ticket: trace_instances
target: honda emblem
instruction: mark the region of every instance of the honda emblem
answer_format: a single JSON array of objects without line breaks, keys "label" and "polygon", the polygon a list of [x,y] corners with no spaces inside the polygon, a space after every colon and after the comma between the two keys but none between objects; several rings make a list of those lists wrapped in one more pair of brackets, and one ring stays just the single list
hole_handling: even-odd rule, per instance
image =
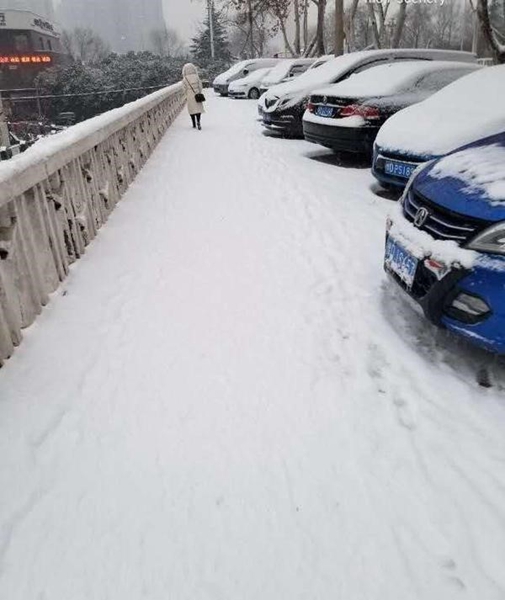
[{"label": "honda emblem", "polygon": [[429,216],[429,212],[426,208],[422,207],[417,210],[414,220],[414,223],[415,227],[420,228],[424,225]]}]

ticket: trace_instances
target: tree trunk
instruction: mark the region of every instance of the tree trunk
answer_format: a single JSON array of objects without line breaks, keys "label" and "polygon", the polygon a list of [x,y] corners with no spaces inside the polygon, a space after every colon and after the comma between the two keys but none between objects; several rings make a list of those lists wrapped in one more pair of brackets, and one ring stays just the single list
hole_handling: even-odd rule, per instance
[{"label": "tree trunk", "polygon": [[377,49],[381,49],[381,44],[377,22],[374,8],[374,4],[371,2],[367,2],[368,7],[372,26],[372,32],[374,40],[374,43]]},{"label": "tree trunk", "polygon": [[341,56],[344,52],[344,9],[343,0],[335,0],[335,31],[334,52],[335,56]]},{"label": "tree trunk", "polygon": [[306,55],[308,48],[309,41],[308,36],[308,1],[310,0],[303,0],[303,8],[304,6],[303,13],[303,26],[304,48],[304,55]]},{"label": "tree trunk", "polygon": [[285,49],[289,52],[292,57],[297,56],[299,56],[299,53],[295,53],[295,52],[290,44],[287,33],[285,21],[283,19],[279,19],[280,28],[283,36],[285,47]]},{"label": "tree trunk", "polygon": [[324,29],[325,15],[327,0],[318,0],[317,3],[318,10],[317,17],[317,26],[316,51],[318,55],[325,55]]},{"label": "tree trunk", "polygon": [[505,45],[499,42],[493,30],[490,17],[489,10],[488,0],[478,0],[477,7],[477,16],[482,34],[487,44],[492,51],[496,62],[501,64],[505,63]]},{"label": "tree trunk", "polygon": [[397,16],[397,19],[392,41],[392,48],[398,48],[400,44],[402,37],[406,16],[406,12],[407,4],[405,0],[401,0]]},{"label": "tree trunk", "polygon": [[312,56],[313,51],[316,45],[317,38],[317,34],[315,34],[309,43],[305,50],[304,55],[304,57],[308,57]]},{"label": "tree trunk", "polygon": [[301,54],[301,30],[300,0],[294,0],[294,15],[295,27],[294,48],[295,56],[299,57]]},{"label": "tree trunk", "polygon": [[359,0],[353,0],[351,7],[344,19],[345,32],[345,37],[347,41],[348,51],[352,52],[355,51],[355,38],[354,23],[357,11],[358,4]]},{"label": "tree trunk", "polygon": [[254,27],[254,20],[253,13],[252,0],[248,0],[247,6],[248,8],[248,14],[249,36],[250,48],[251,58],[255,58],[255,48],[253,31]]}]

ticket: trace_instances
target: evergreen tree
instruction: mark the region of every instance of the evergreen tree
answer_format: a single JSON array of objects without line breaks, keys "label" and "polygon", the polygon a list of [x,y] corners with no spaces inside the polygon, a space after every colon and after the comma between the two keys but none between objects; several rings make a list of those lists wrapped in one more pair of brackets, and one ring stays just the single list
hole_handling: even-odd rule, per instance
[{"label": "evergreen tree", "polygon": [[[222,13],[216,10],[212,1],[211,3],[211,12],[213,20],[214,42],[214,47],[215,51],[214,62],[229,63],[232,59],[226,30]],[[207,65],[212,61],[210,23],[209,13],[207,11],[207,15],[197,35],[193,38],[191,48],[191,53],[196,62],[201,65]]]}]

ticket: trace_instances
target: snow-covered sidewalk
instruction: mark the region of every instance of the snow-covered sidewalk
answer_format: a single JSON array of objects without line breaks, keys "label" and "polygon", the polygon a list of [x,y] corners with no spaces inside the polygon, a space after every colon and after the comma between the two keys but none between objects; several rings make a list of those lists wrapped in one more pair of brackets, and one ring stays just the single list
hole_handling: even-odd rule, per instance
[{"label": "snow-covered sidewalk", "polygon": [[381,266],[385,216],[392,203],[373,195],[368,170],[336,165],[328,153],[304,142],[266,138],[256,122],[254,103],[212,98],[200,132],[190,130],[188,114],[181,115],[95,241],[0,374],[0,598],[7,600],[408,600],[504,600],[505,594],[505,397],[500,379],[491,391],[475,384],[476,365],[485,355],[462,348],[444,334],[436,332],[391,293]]}]

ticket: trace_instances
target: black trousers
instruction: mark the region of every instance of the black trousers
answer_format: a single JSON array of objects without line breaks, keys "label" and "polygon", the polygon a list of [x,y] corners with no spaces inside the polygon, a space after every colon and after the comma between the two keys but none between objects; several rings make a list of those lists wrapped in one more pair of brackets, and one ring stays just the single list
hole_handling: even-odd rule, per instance
[{"label": "black trousers", "polygon": [[197,113],[199,114],[194,114],[190,115],[192,121],[193,127],[196,127],[198,123],[199,125],[201,121],[201,113]]}]

